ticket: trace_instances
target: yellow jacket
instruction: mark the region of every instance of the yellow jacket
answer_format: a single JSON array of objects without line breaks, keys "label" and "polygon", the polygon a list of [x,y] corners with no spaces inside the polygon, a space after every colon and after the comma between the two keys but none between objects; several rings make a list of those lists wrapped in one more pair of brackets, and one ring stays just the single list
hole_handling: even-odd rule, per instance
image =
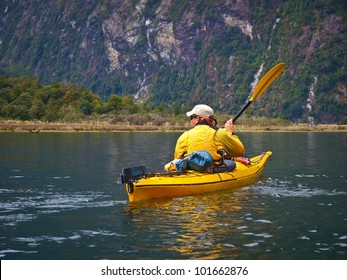
[{"label": "yellow jacket", "polygon": [[191,153],[200,150],[205,150],[209,152],[212,156],[214,160],[218,160],[222,157],[218,152],[225,150],[229,156],[233,157],[244,156],[244,147],[238,136],[234,135],[228,130],[224,128],[221,128],[217,130],[207,125],[198,125],[193,128],[185,132],[181,135],[177,141],[174,156],[175,160],[187,156]]}]

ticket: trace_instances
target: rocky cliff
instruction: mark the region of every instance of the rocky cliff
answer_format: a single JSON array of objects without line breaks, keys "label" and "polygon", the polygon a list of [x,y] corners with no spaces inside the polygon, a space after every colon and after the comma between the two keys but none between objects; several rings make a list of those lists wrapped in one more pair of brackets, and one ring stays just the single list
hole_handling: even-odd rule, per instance
[{"label": "rocky cliff", "polygon": [[346,123],[347,96],[346,73],[346,23],[347,5],[345,0],[330,1],[320,0],[309,1],[295,0],[288,1],[280,0],[256,1],[246,0],[103,0],[46,1],[4,0],[0,4],[1,21],[0,30],[0,65],[2,74],[36,75],[41,82],[62,81],[83,85],[106,99],[112,93],[124,95],[132,93],[139,102],[145,100],[154,106],[160,104],[179,107],[204,102],[209,104],[219,111],[235,113],[246,100],[259,79],[275,64],[283,61],[288,65],[285,71],[253,108],[254,114],[312,123]]}]

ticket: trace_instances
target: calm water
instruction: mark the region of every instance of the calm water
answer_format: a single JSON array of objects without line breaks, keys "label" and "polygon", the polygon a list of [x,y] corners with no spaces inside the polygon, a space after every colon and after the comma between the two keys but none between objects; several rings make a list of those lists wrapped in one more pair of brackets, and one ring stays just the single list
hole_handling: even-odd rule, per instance
[{"label": "calm water", "polygon": [[117,184],[118,174],[122,168],[145,164],[150,171],[157,171],[170,160],[175,142],[180,133],[125,133],[0,133],[0,259],[347,259],[347,156],[347,133],[239,133],[250,156],[270,149],[274,152],[273,158],[268,164],[262,180],[233,192],[227,191],[210,194],[148,201],[129,205],[124,187]]}]

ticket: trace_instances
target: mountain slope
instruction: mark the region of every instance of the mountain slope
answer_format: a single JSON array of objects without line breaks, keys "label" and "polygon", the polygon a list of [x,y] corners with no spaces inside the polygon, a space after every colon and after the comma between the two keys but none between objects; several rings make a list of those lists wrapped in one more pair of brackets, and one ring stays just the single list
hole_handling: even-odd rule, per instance
[{"label": "mountain slope", "polygon": [[181,107],[203,102],[211,105],[217,110],[234,114],[246,100],[259,78],[278,62],[285,62],[287,67],[284,73],[252,107],[252,113],[310,123],[346,123],[347,96],[346,53],[346,0],[331,1],[283,1],[279,0],[263,1],[219,1],[207,0],[187,1],[173,0],[45,1],[5,0],[0,3],[2,17],[0,29],[0,65],[2,73],[37,76],[41,82],[63,81],[85,86],[105,99],[112,93],[123,95],[132,94],[138,101],[145,100],[153,105],[161,104]]}]

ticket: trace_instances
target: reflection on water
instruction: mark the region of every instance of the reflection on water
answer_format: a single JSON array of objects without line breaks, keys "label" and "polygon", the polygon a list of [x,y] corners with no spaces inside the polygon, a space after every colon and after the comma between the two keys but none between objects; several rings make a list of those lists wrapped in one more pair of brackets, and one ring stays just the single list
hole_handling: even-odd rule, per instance
[{"label": "reflection on water", "polygon": [[[167,250],[167,258],[175,258],[208,259],[242,258],[242,248],[250,249],[272,238],[272,234],[264,230],[263,225],[271,226],[272,222],[257,214],[265,211],[266,205],[259,204],[244,192],[240,192],[228,193],[169,199],[137,204],[131,204],[124,206],[128,217],[132,222],[132,232],[140,235],[136,237],[141,239],[142,234],[148,238],[157,240],[156,245],[157,250]],[[144,239],[132,245],[140,251],[155,250],[147,247],[148,242]]]}]

